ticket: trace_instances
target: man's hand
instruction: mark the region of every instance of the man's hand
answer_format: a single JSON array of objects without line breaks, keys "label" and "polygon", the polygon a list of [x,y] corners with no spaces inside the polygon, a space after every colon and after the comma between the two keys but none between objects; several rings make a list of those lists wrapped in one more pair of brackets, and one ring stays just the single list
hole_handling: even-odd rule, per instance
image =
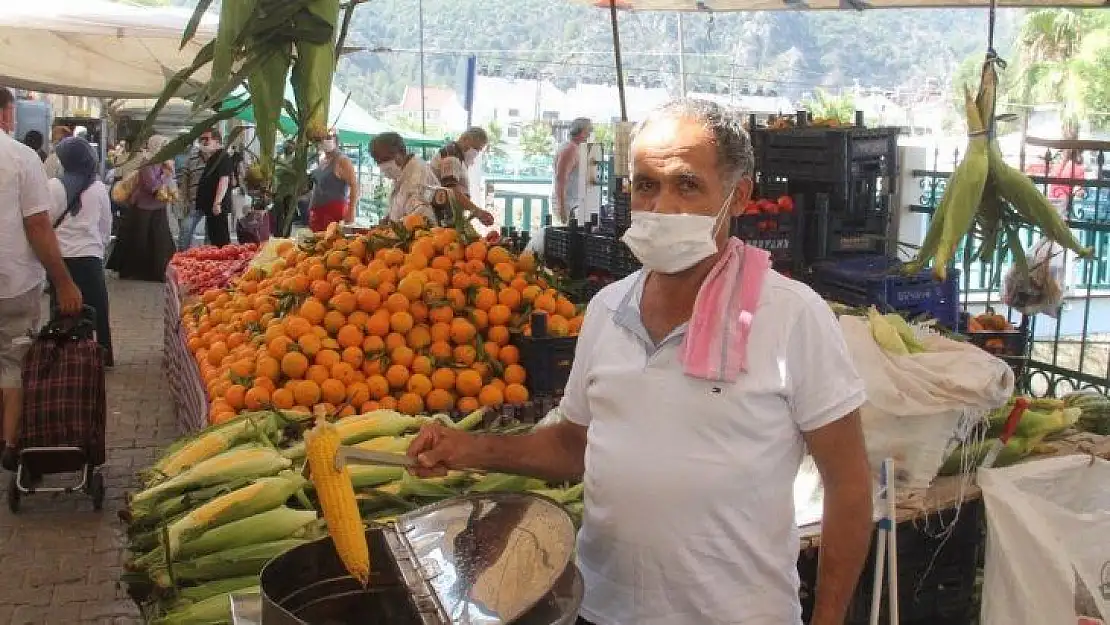
[{"label": "man's hand", "polygon": [[480,210],[477,214],[477,218],[481,224],[488,227],[494,225],[494,216],[489,212],[484,210]]},{"label": "man's hand", "polygon": [[220,216],[222,211],[221,207],[218,203],[212,207],[212,212],[214,216]]},{"label": "man's hand", "polygon": [[354,205],[349,203],[346,209],[345,208],[343,219],[344,223],[348,224],[352,224],[354,221]]},{"label": "man's hand", "polygon": [[445,475],[449,469],[475,468],[467,465],[478,444],[478,439],[472,434],[447,427],[439,423],[431,423],[423,426],[408,448],[407,454],[418,462],[409,471],[421,478]]},{"label": "man's hand", "polygon": [[83,298],[79,289],[71,279],[67,279],[55,285],[56,296],[60,313],[65,316],[76,316],[81,314],[83,306]]}]

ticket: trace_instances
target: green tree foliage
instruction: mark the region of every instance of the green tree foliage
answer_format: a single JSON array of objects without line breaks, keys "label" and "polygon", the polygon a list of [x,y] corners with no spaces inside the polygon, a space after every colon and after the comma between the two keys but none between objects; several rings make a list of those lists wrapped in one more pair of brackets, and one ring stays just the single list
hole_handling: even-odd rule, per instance
[{"label": "green tree foliage", "polygon": [[818,89],[813,96],[804,101],[804,109],[815,119],[835,119],[842,123],[853,123],[856,109],[854,99],[850,95],[838,96],[833,95],[822,89]]},{"label": "green tree foliage", "polygon": [[542,122],[537,122],[527,125],[522,129],[520,143],[521,149],[525,156],[550,156],[553,152],[555,147],[555,143],[550,125]]},{"label": "green tree foliage", "polygon": [[[1068,9],[1038,9],[1029,11],[1022,21],[1017,39],[1018,65],[1011,95],[1015,101],[1025,104],[1058,104],[1061,113],[1063,138],[1078,139],[1080,122],[1089,118],[1091,113],[1101,108],[1105,111],[1110,84],[1110,22],[1104,11]],[[1104,117],[1095,121],[1106,121]]]}]

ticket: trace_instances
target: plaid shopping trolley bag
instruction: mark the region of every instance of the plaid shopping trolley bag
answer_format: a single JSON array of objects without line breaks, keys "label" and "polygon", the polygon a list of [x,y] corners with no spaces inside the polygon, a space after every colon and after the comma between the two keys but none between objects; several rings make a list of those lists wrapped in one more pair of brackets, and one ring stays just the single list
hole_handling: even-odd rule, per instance
[{"label": "plaid shopping trolley bag", "polygon": [[20,440],[21,456],[24,461],[34,448],[81,448],[85,458],[74,467],[75,459],[64,460],[59,453],[57,468],[52,467],[50,460],[35,463],[40,473],[49,473],[80,470],[81,465],[98,466],[105,462],[106,401],[104,359],[102,350],[95,338],[95,312],[87,306],[82,316],[70,318],[54,318],[43,329],[33,343],[24,361],[23,374],[23,409]]}]

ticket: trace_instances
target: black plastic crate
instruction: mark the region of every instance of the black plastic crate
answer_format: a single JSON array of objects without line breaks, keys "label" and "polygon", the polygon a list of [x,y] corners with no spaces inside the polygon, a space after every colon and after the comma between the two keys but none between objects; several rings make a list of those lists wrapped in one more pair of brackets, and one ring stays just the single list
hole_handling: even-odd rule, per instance
[{"label": "black plastic crate", "polygon": [[841,180],[831,182],[810,180],[800,176],[792,176],[760,171],[755,182],[762,198],[788,194],[795,200],[797,210],[808,212],[824,210],[839,214],[861,215],[888,211],[892,201],[893,181],[885,176],[880,169],[861,167],[857,171]]},{"label": "black plastic crate", "polygon": [[587,279],[582,288],[582,303],[587,303],[603,289],[614,281],[612,278],[604,277],[591,277]]},{"label": "black plastic crate", "polygon": [[778,266],[787,267],[796,272],[801,272],[803,257],[802,251],[803,237],[803,215],[796,212],[782,212],[774,214],[747,214],[732,218],[730,226],[730,234],[751,245],[765,249],[770,252],[773,263]]},{"label": "black plastic crate", "polygon": [[577,279],[584,276],[584,267],[583,263],[584,251],[583,231],[573,221],[571,226],[561,227],[549,226],[544,230],[543,249],[543,259],[547,264],[566,270],[572,279]]},{"label": "black plastic crate", "polygon": [[512,340],[519,350],[521,363],[527,372],[526,386],[532,398],[560,395],[564,392],[574,358],[577,337],[554,337],[546,334],[546,319],[543,313],[536,313],[532,318],[533,336],[525,336],[521,333],[514,333]]},{"label": "black plastic crate", "polygon": [[968,326],[969,313],[962,313],[960,317],[960,332],[964,334],[971,343],[1008,363],[1013,371],[1019,388],[1025,388],[1025,375],[1030,356],[1029,351],[1031,335],[1031,324],[1027,315],[1023,315],[1020,324],[1012,330],[987,330],[971,331]]},{"label": "black plastic crate", "polygon": [[624,233],[631,225],[631,191],[630,178],[626,176],[614,176],[611,182],[610,193],[611,200],[610,204],[611,216],[613,223],[611,233],[618,237]]},{"label": "black plastic crate", "polygon": [[[984,561],[985,539],[985,517],[981,500],[964,502],[957,515],[955,508],[932,514],[927,527],[923,520],[898,523],[897,534],[900,621],[907,625],[970,625],[977,611],[976,576]],[[869,621],[875,557],[873,543],[846,618],[845,625],[866,625]],[[801,552],[797,564],[801,586],[801,601],[804,622],[809,622],[812,617],[819,551],[815,548]],[[885,583],[880,622],[888,622]],[[938,534],[925,528],[937,528],[942,523],[951,533]]]},{"label": "black plastic crate", "polygon": [[612,276],[618,279],[625,277],[639,270],[643,266],[623,241],[616,240],[614,247],[614,253],[611,268]]},{"label": "black plastic crate", "polygon": [[[899,597],[900,621],[908,625],[965,625],[975,614],[977,607],[975,587],[978,569],[983,560],[985,545],[985,516],[982,500],[963,503],[958,512],[951,510],[941,513],[945,524],[955,522],[946,541],[945,535],[925,533],[923,524],[903,523],[898,526],[897,543],[899,563]],[[874,558],[873,547],[846,621],[848,625],[864,625],[869,622]],[[887,622],[888,602],[883,601],[880,622]],[[929,526],[935,529],[940,523],[931,518]]]},{"label": "black plastic crate", "polygon": [[855,216],[838,215],[823,211],[808,216],[815,224],[806,233],[806,246],[805,255],[808,262],[813,263],[823,259],[834,258],[839,256],[865,254],[886,255],[888,251],[890,222],[888,213],[883,213]]},{"label": "black plastic crate", "polygon": [[816,182],[840,183],[866,170],[879,172],[881,176],[892,177],[896,175],[898,128],[873,128],[846,127],[842,128],[801,128],[778,130],[756,129],[752,134],[756,170],[763,173]]},{"label": "black plastic crate", "polygon": [[612,273],[612,264],[614,259],[617,240],[610,235],[602,234],[584,234],[584,241],[585,267],[587,271],[594,270],[600,270]]},{"label": "black plastic crate", "polygon": [[901,261],[880,256],[858,256],[817,263],[812,266],[811,284],[814,290],[827,299],[856,307],[876,306],[883,312],[895,311],[909,318],[924,316],[934,318],[947,328],[955,329],[959,320],[959,270],[950,269],[944,281],[938,281],[929,269],[909,276],[900,273]]}]

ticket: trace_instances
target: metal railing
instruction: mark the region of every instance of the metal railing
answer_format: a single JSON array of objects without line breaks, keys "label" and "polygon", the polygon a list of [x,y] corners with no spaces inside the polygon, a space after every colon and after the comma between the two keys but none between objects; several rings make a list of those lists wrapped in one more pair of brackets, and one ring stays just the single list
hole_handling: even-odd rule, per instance
[{"label": "metal railing", "polygon": [[[1059,396],[1072,390],[1093,389],[1103,393],[1110,393],[1110,169],[1105,169],[1109,143],[1029,140],[1025,143],[1036,151],[1027,159],[1025,147],[1014,161],[1037,184],[1064,216],[1079,242],[1094,252],[1089,258],[1081,259],[1070,253],[1058,255],[1063,266],[1065,300],[1055,317],[1041,314],[1031,318],[1031,341],[1028,349],[1029,363],[1018,386],[1037,396]],[[1013,258],[1006,246],[999,246],[990,260],[985,262],[975,259],[980,243],[969,236],[958,248],[955,257],[962,270],[962,296],[965,309],[973,314],[991,306],[1018,324],[1020,313],[1001,303],[1005,277],[1013,265]],[[912,170],[920,191],[918,201],[909,206],[909,211],[931,215],[943,195],[950,174],[961,157],[959,153],[949,155],[934,151],[929,162],[931,168]],[[1020,237],[1027,251],[1041,237],[1032,228],[1022,228]],[[1078,155],[1090,166],[1071,165],[1063,160]]]}]

